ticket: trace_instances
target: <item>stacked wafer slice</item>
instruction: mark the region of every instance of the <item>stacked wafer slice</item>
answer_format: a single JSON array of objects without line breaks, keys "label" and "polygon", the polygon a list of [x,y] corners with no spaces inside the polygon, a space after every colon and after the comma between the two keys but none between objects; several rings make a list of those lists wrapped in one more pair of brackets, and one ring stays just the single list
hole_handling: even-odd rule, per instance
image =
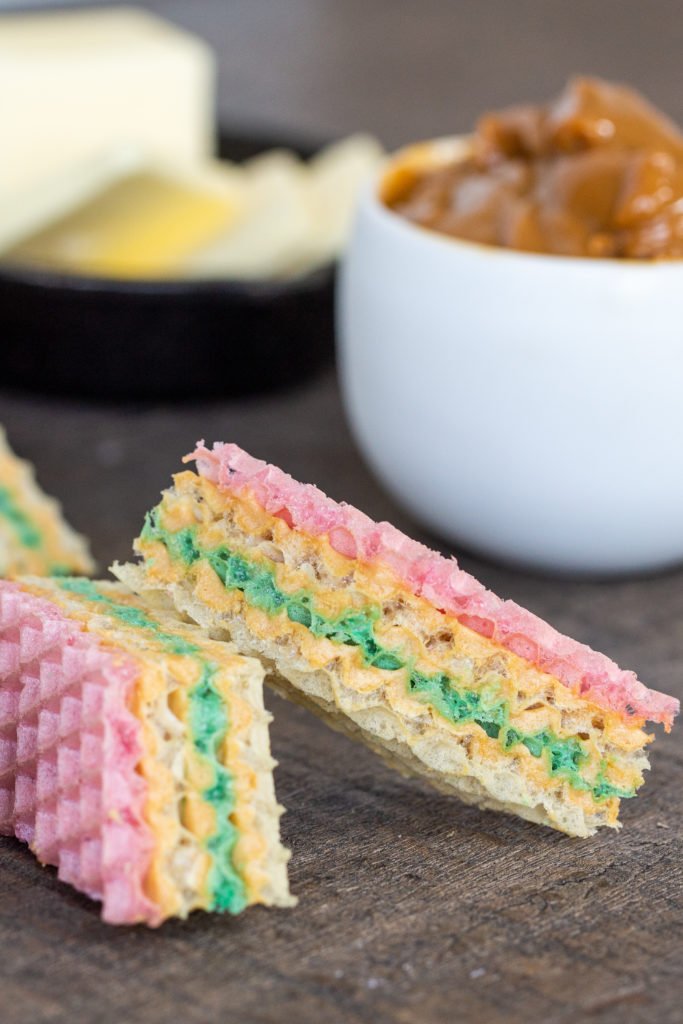
[{"label": "stacked wafer slice", "polygon": [[91,574],[95,569],[85,541],[66,524],[56,501],[46,496],[37,485],[31,464],[17,458],[8,446],[5,433],[0,426],[0,577],[22,574],[46,575],[76,573]]},{"label": "stacked wafer slice", "polygon": [[252,458],[235,445],[216,444],[211,451],[201,445],[193,455],[199,472],[181,472],[150,516],[136,546],[142,564],[114,569],[136,591],[169,595],[178,609],[205,627],[229,635],[243,653],[263,658],[275,688],[325,717],[334,726],[360,738],[400,770],[423,775],[441,789],[483,806],[508,811],[577,836],[587,836],[603,825],[617,827],[620,801],[635,795],[647,766],[645,720],[670,726],[679,702],[649,689],[607,658],[564,636],[511,602],[500,600],[449,560],[408,539],[388,524],[376,524],[350,506],[337,504],[312,486],[297,483],[279,469]]},{"label": "stacked wafer slice", "polygon": [[114,567],[122,584],[69,577],[0,579],[0,832],[26,841],[42,862],[57,866],[59,877],[101,902],[105,921],[157,925],[170,916],[186,917],[194,908],[237,913],[250,904],[291,905],[276,802],[262,689],[264,669],[274,687],[374,749],[401,772],[416,774],[471,803],[516,814],[580,837],[604,825],[618,827],[620,800],[633,797],[644,779],[647,719],[670,727],[679,702],[644,685],[607,658],[571,640],[511,602],[500,600],[448,559],[254,458],[230,444],[195,450],[198,472],[182,471],[148,518],[136,545],[140,564]]},{"label": "stacked wafer slice", "polygon": [[102,903],[102,915],[107,922],[157,924],[171,916],[184,917],[195,908],[236,913],[251,903],[291,905],[286,874],[287,853],[280,844],[268,735],[268,717],[262,703],[262,667],[257,661],[238,655],[230,645],[209,640],[197,627],[181,622],[175,613],[154,611],[119,584],[67,578],[55,580],[25,578],[20,581],[0,581],[0,832],[25,840],[42,862],[58,866],[59,877]]}]

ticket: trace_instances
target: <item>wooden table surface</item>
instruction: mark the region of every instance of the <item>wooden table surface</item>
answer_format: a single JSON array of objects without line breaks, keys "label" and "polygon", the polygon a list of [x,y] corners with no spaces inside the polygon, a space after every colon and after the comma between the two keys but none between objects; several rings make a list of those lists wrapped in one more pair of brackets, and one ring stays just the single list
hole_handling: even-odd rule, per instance
[{"label": "wooden table surface", "polygon": [[[680,733],[658,739],[652,754],[652,771],[640,799],[624,804],[624,830],[581,842],[501,815],[479,812],[394,775],[368,752],[332,732],[301,710],[270,697],[278,795],[289,811],[283,820],[284,840],[292,847],[291,883],[301,902],[295,911],[251,910],[236,920],[200,915],[154,932],[106,927],[96,907],[61,884],[16,841],[0,840],[0,1019],[6,1024],[54,1022],[182,1022],[417,1024],[449,1022],[679,1022],[683,1019],[681,822],[683,763]],[[635,81],[675,115],[683,116],[683,96],[678,92],[681,22],[675,2],[515,0],[328,2],[310,0],[174,3],[156,3],[156,7],[212,37],[223,61],[221,105],[224,117],[332,134],[363,125],[392,142],[466,127],[481,106],[551,93],[570,70],[586,68]],[[119,409],[0,393],[0,416],[16,448],[35,462],[44,487],[62,498],[71,521],[91,536],[100,565],[127,556],[144,514],[196,438],[229,439],[424,539],[371,478],[349,437],[332,371],[292,392],[253,400]],[[459,556],[488,585],[550,619],[557,627],[609,653],[656,688],[683,694],[683,572],[628,582],[592,583],[538,579]]]}]

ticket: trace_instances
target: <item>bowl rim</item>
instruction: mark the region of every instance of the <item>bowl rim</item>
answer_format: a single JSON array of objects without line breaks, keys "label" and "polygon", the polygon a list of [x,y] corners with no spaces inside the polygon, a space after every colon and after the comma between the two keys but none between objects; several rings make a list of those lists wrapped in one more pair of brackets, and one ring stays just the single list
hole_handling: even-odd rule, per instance
[{"label": "bowl rim", "polygon": [[448,136],[441,136],[406,144],[388,155],[378,172],[361,193],[359,208],[369,210],[378,220],[408,241],[420,238],[425,242],[453,252],[469,253],[480,258],[497,259],[533,266],[582,268],[600,274],[641,272],[674,274],[683,271],[683,258],[667,260],[633,258],[576,256],[528,251],[460,238],[410,220],[388,206],[381,196],[382,187],[387,177],[409,159],[414,165],[423,155],[426,164],[428,155],[443,152],[441,159],[451,159],[459,154],[463,158],[469,147],[470,133]]}]

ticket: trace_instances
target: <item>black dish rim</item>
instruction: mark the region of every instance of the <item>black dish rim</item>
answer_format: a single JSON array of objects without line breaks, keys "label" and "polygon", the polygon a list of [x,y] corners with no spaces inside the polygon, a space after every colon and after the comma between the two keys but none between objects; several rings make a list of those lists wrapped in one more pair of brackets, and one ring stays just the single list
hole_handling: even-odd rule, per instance
[{"label": "black dish rim", "polygon": [[[294,277],[251,280],[220,278],[115,279],[71,274],[41,267],[0,264],[0,383],[3,389],[117,403],[239,397],[292,387],[332,363],[334,350],[334,297],[337,263],[331,262]],[[280,132],[233,127],[221,129],[218,155],[239,161],[269,150],[288,148],[307,160],[323,146]]]}]

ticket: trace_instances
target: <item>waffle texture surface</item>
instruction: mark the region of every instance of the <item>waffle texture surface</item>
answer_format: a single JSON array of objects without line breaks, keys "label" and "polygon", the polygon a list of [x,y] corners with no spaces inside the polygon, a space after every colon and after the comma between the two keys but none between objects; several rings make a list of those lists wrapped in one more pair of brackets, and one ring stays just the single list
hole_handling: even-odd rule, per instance
[{"label": "waffle texture surface", "polygon": [[69,578],[56,580],[26,578],[0,582],[0,831],[26,841],[41,862],[56,866],[60,878],[102,903],[102,918],[112,923],[157,925],[170,916],[186,917],[195,908],[236,913],[253,903],[290,905],[286,868],[288,853],[279,842],[279,807],[275,798],[260,663],[238,655],[230,645],[214,641],[170,611],[154,610],[119,584]]}]

